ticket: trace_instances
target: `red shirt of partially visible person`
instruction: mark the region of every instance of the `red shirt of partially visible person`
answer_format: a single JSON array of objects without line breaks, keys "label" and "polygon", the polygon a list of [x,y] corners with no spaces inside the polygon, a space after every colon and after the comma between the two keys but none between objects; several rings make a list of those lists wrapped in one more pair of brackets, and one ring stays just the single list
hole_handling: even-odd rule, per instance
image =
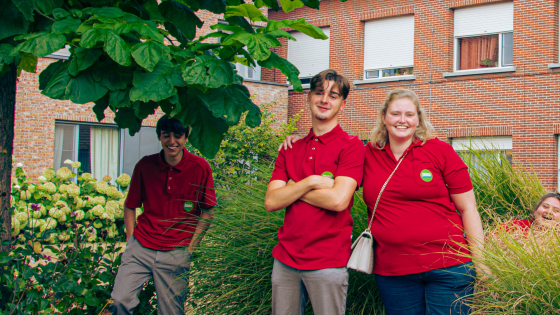
[{"label": "red shirt of partially visible person", "polygon": [[133,235],[140,243],[144,247],[156,250],[172,250],[181,246],[188,246],[201,214],[201,209],[213,208],[216,204],[216,198],[211,170],[207,161],[200,157],[193,155],[183,148],[183,156],[179,164],[172,167],[163,160],[163,151],[157,154],[146,156],[137,163],[134,169],[127,197],[125,203],[126,207],[133,209],[143,206],[143,213],[138,217],[137,222]]},{"label": "red shirt of partially visible person", "polygon": [[[298,200],[286,208],[283,226],[279,228],[278,235],[279,243],[273,250],[273,257],[291,267],[302,270],[310,270],[345,267],[350,256],[351,240],[353,221],[350,211],[354,201],[352,197],[347,209],[339,212],[322,209]],[[314,135],[312,129],[306,137],[294,143],[292,149],[281,150],[275,164],[274,170],[270,181],[279,180],[287,182],[291,179],[298,182],[312,175],[327,175],[327,171],[335,177],[340,176],[352,177],[358,184],[362,181],[364,157],[364,145],[357,137],[348,135],[338,124],[333,130],[319,137]]]},{"label": "red shirt of partially visible person", "polygon": [[[465,247],[466,241],[463,231],[463,223],[449,195],[467,192],[473,188],[467,167],[450,145],[436,138],[427,141],[423,146],[420,140],[414,141],[407,150],[407,154],[383,192],[376,211],[371,230],[376,242],[375,247],[375,259],[373,273],[385,276],[394,276],[418,273],[456,265],[470,261],[469,252]],[[381,150],[369,143],[366,147],[366,156],[363,187],[364,200],[368,207],[369,219],[382,186],[393,171],[398,162],[389,148],[389,143]]]}]

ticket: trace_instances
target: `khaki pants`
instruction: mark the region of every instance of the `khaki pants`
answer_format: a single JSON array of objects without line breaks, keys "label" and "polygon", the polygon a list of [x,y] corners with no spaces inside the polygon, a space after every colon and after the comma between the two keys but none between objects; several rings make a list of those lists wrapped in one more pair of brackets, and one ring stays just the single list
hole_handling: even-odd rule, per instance
[{"label": "khaki pants", "polygon": [[179,314],[184,315],[184,304],[188,292],[187,288],[188,282],[187,273],[190,268],[190,255],[186,247],[168,251],[159,251],[145,248],[132,236],[128,240],[115,281],[111,297],[114,301],[112,308],[113,314],[132,314],[134,309],[139,303],[138,296],[145,282],[153,277],[158,300],[158,314]]},{"label": "khaki pants", "polygon": [[300,270],[290,267],[275,259],[274,262],[272,276],[272,315],[303,315],[305,311],[306,296],[309,296],[313,309],[314,315],[341,315],[345,314],[347,292],[349,275],[346,267],[314,270],[310,271],[304,270]]}]

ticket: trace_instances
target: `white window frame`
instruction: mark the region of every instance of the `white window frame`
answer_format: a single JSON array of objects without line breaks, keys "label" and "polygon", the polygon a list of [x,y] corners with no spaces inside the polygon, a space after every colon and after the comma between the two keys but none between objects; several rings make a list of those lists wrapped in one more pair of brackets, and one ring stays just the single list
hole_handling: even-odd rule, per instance
[{"label": "white window frame", "polygon": [[[483,71],[490,70],[498,68],[510,68],[514,65],[503,65],[503,34],[513,33],[513,31],[504,31],[506,32],[491,33],[487,34],[483,34],[468,36],[460,36],[454,37],[454,58],[453,67],[454,65],[453,72],[474,71],[472,70]],[[459,68],[460,58],[459,43],[459,39],[473,37],[477,37],[488,36],[491,35],[499,35],[498,40],[499,38],[498,47],[498,66],[495,67],[483,68],[464,69],[460,70]]]},{"label": "white window frame", "polygon": [[[396,65],[396,66],[366,69],[366,58],[367,52],[364,48],[364,58],[363,63],[364,61],[363,77],[365,81],[369,80],[380,81],[385,80],[389,80],[393,81],[397,77],[404,80],[411,79],[415,78],[415,74],[411,74],[395,76],[383,77],[383,70],[388,70],[406,68],[413,68],[415,64],[403,65]],[[390,17],[386,19],[413,18],[413,26],[414,24],[414,15],[410,16]],[[369,71],[378,71],[378,75],[375,77],[367,75]],[[414,60],[414,26],[412,30],[413,38],[413,53],[412,51],[413,57]],[[366,40],[365,36],[367,36],[364,30],[364,47]],[[376,22],[374,21],[365,21],[365,23],[372,22]]]},{"label": "white window frame", "polygon": [[[499,3],[484,4],[476,7],[460,9],[456,9],[459,10],[475,10],[492,7],[487,10],[497,10],[501,12],[511,12],[511,25],[506,26],[509,29],[495,30],[490,29],[491,32],[486,32],[486,30],[480,29],[472,34],[466,34],[462,33],[462,29],[457,30],[457,20],[454,21],[453,48],[453,73],[481,72],[487,72],[501,72],[504,70],[515,70],[515,65],[503,65],[503,34],[514,32],[513,27],[513,12],[508,10],[513,10],[513,2],[501,2]],[[460,70],[459,67],[460,58],[459,43],[459,39],[462,38],[486,36],[489,35],[498,35],[498,66],[496,67],[466,69]],[[454,19],[458,19],[456,15]],[[492,25],[491,27],[496,25]]]},{"label": "white window frame", "polygon": [[[240,76],[247,80],[252,80],[261,81],[261,68],[258,64],[254,67],[244,65],[240,63],[235,63],[237,72]],[[252,69],[254,73],[254,77],[252,78],[249,77],[248,72],[249,69]]]}]

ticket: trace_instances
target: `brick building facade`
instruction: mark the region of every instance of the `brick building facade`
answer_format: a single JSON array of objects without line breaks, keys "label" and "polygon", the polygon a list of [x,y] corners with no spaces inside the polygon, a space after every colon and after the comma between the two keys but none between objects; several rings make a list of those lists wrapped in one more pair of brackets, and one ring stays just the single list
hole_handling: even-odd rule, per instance
[{"label": "brick building facade", "polygon": [[[55,149],[57,135],[56,130],[62,126],[66,129],[66,135],[61,147],[64,151],[62,162],[71,155],[73,160],[88,161],[88,156],[95,147],[90,141],[92,128],[116,130],[118,139],[117,152],[113,154],[116,165],[103,166],[113,169],[113,177],[123,172],[131,174],[132,167],[140,157],[160,148],[154,131],[156,122],[163,113],[159,110],[153,115],[144,120],[140,135],[144,140],[135,139],[128,137],[128,131],[118,129],[113,121],[114,116],[110,108],[105,111],[106,118],[102,121],[98,122],[92,110],[93,103],[81,105],[66,101],[54,100],[42,95],[38,87],[38,74],[58,58],[68,58],[67,52],[61,51],[47,58],[39,58],[37,74],[22,72],[17,84],[15,118],[14,161],[18,163],[24,163],[28,175],[34,180],[42,174],[43,170],[56,164]],[[272,109],[279,124],[287,121],[288,84],[247,79],[245,84],[253,97],[253,102],[258,105],[273,102],[277,103]],[[209,26],[215,23],[222,17],[202,10],[199,14],[204,23],[203,28],[198,31],[197,36],[202,36],[211,31]],[[72,154],[65,151],[66,142],[72,142]],[[130,147],[135,150],[135,154],[128,154]],[[74,137],[75,141],[66,141],[70,136]],[[88,167],[87,163],[81,162],[83,167]],[[85,149],[85,157],[80,156]],[[146,144],[140,147],[137,143]],[[68,130],[73,134],[69,136]],[[58,162],[60,167],[60,156]]]},{"label": "brick building facade", "polygon": [[[455,146],[469,137],[495,138],[508,144],[503,148],[513,155],[513,163],[520,163],[533,168],[545,187],[550,190],[558,189],[559,164],[558,137],[560,126],[559,0],[520,0],[508,1],[482,0],[355,0],[344,2],[337,0],[325,0],[320,2],[320,11],[304,7],[288,13],[269,11],[269,17],[274,20],[303,18],[316,26],[329,28],[330,34],[328,49],[329,66],[348,76],[352,84],[347,107],[340,121],[345,129],[365,137],[374,126],[378,110],[388,92],[398,87],[416,91],[439,137],[451,142]],[[400,36],[397,28],[379,28],[372,34],[368,27],[381,27],[402,17],[413,18],[410,41],[401,42],[403,48],[411,46],[410,64],[399,64],[400,69],[381,68],[368,73],[366,64],[379,60],[369,61],[370,55],[383,53],[383,46],[371,42],[373,37],[383,44],[383,32],[387,31],[387,36]],[[499,56],[472,68],[464,68],[461,60],[471,58],[461,47],[466,47],[469,37],[485,36],[490,40],[490,32],[499,43]],[[288,117],[302,110],[308,113],[305,93],[289,92]],[[278,71],[263,70],[262,79],[285,83],[287,79]],[[468,28],[489,23],[497,24],[489,26],[488,34],[468,33]],[[303,114],[299,122],[300,132],[305,133],[311,124],[308,114]],[[285,39],[282,47],[276,48],[276,52],[285,58],[289,57],[290,44]],[[319,52],[307,51],[307,55],[325,57]],[[379,77],[370,79],[366,75],[371,73]],[[388,56],[376,55],[377,60]],[[388,48],[392,42],[385,42]]]}]

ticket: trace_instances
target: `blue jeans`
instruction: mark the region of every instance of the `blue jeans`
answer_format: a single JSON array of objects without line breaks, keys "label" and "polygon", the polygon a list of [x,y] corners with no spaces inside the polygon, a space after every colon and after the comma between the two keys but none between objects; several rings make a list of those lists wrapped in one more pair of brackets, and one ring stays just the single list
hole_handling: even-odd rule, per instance
[{"label": "blue jeans", "polygon": [[385,308],[386,315],[430,315],[471,314],[470,301],[473,291],[475,272],[471,261],[463,264],[416,274],[397,276],[389,276],[375,275],[375,276]]}]

